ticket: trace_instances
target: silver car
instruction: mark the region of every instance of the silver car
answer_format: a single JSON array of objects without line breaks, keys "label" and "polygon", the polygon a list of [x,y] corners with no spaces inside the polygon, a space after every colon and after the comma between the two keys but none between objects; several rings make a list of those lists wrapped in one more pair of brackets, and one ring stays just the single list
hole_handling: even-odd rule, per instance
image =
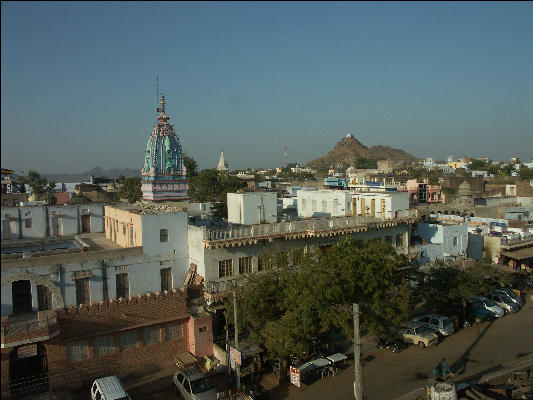
[{"label": "silver car", "polygon": [[442,336],[447,336],[454,333],[454,325],[453,321],[449,318],[445,316],[434,314],[430,314],[426,315],[413,318],[412,321],[416,322],[427,328],[431,329],[433,331]]},{"label": "silver car", "polygon": [[505,310],[503,311],[510,313],[519,311],[518,310],[518,306],[507,296],[502,293],[494,292],[491,293],[486,295],[487,298],[493,301],[499,306]]},{"label": "silver car", "polygon": [[494,292],[501,293],[503,293],[509,297],[518,307],[522,307],[524,303],[522,299],[518,296],[510,289],[506,287],[500,287],[495,289],[494,288]]},{"label": "silver car", "polygon": [[504,309],[499,306],[493,301],[482,296],[477,296],[473,301],[474,303],[478,303],[484,308],[491,312],[497,317],[502,317],[504,314]]},{"label": "silver car", "polygon": [[173,376],[172,380],[176,388],[186,400],[217,400],[217,393],[213,385],[205,375],[195,367],[190,367],[176,372]]}]

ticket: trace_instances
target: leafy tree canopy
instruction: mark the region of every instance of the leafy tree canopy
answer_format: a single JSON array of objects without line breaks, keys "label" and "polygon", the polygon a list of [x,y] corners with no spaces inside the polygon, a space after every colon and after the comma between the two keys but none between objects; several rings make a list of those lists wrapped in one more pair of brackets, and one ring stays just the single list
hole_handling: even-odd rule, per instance
[{"label": "leafy tree canopy", "polygon": [[213,212],[216,217],[227,218],[227,193],[235,192],[247,186],[245,181],[232,175],[213,169],[204,169],[195,176],[191,177],[189,181],[189,196],[192,201],[199,202],[211,202],[215,203],[213,207]]},{"label": "leafy tree canopy", "polygon": [[197,162],[190,156],[189,156],[185,153],[183,153],[183,161],[187,170],[187,177],[190,181],[190,179],[198,174],[197,168],[198,168]]},{"label": "leafy tree canopy", "polygon": [[377,167],[377,160],[371,158],[367,158],[361,157],[356,159],[354,163],[354,167],[357,169],[376,169]]},{"label": "leafy tree canopy", "polygon": [[118,193],[119,198],[127,199],[129,203],[134,203],[141,199],[142,195],[141,186],[141,179],[138,177],[130,177],[125,179],[123,184]]},{"label": "leafy tree canopy", "polygon": [[45,178],[38,173],[34,171],[30,170],[27,176],[23,176],[19,178],[21,183],[29,185],[31,189],[37,200],[41,201],[44,200],[48,200],[49,195],[55,186],[55,182],[52,181],[50,182]]},{"label": "leafy tree canopy", "polygon": [[[312,337],[332,327],[341,328],[349,338],[353,334],[352,313],[352,303],[359,303],[362,311],[361,326],[363,333],[379,334],[390,327],[401,323],[407,316],[409,304],[409,288],[403,284],[401,267],[407,264],[407,258],[398,255],[390,245],[379,242],[357,241],[353,238],[345,238],[325,252],[317,250],[304,255],[296,251],[265,255],[273,269],[246,277],[243,285],[239,287],[238,301],[239,319],[245,328],[262,340],[270,353],[281,358],[311,349]],[[231,322],[233,305],[229,299],[226,306]]]},{"label": "leafy tree canopy", "polygon": [[522,179],[526,180],[533,179],[533,168],[528,168],[522,165],[519,171],[519,177]]}]

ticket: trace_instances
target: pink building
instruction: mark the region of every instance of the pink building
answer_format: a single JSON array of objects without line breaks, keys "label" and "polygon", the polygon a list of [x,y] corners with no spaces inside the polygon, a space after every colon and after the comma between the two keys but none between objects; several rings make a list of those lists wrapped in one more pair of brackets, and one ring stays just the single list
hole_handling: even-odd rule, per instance
[{"label": "pink building", "polygon": [[427,179],[419,180],[415,179],[407,180],[406,186],[402,186],[398,188],[398,191],[405,191],[409,193],[409,200],[410,204],[427,204],[444,203],[445,197],[440,185],[430,185]]}]

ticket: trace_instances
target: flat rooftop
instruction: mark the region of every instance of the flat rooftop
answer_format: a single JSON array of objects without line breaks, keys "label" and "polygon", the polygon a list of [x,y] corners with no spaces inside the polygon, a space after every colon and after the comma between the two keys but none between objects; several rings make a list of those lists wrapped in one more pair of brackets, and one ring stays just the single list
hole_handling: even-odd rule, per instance
[{"label": "flat rooftop", "polygon": [[[22,254],[2,254],[2,270],[12,268],[39,266],[53,264],[57,264],[105,259],[110,258],[140,255],[143,253],[142,247],[123,248],[116,243],[106,238],[105,233],[87,233],[74,236],[59,238],[46,238],[31,240],[9,241],[9,243],[2,241],[2,250],[18,246],[23,246],[28,248],[32,247],[53,244],[48,248],[59,247],[56,249],[43,251],[43,250],[26,251]],[[69,246],[58,246],[61,242],[69,243]],[[72,248],[71,243],[75,243],[76,251]]]}]

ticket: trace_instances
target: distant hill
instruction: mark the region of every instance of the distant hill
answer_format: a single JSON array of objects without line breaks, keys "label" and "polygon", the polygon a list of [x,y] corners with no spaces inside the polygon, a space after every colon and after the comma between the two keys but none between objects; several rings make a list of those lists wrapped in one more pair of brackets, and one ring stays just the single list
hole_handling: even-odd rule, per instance
[{"label": "distant hill", "polygon": [[410,162],[417,161],[417,158],[402,150],[380,145],[376,146],[368,147],[362,144],[354,136],[346,136],[335,145],[334,149],[322,157],[318,158],[307,163],[307,167],[328,167],[332,165],[343,164],[350,164],[358,158],[365,158],[379,160],[403,161]]},{"label": "distant hill", "polygon": [[78,182],[89,181],[90,176],[99,177],[115,178],[120,175],[124,175],[126,178],[129,177],[140,176],[140,169],[130,169],[132,168],[116,169],[117,168],[105,170],[98,167],[94,167],[89,171],[81,173],[67,174],[68,173],[48,174],[43,174],[46,179],[50,181],[61,182]]}]

